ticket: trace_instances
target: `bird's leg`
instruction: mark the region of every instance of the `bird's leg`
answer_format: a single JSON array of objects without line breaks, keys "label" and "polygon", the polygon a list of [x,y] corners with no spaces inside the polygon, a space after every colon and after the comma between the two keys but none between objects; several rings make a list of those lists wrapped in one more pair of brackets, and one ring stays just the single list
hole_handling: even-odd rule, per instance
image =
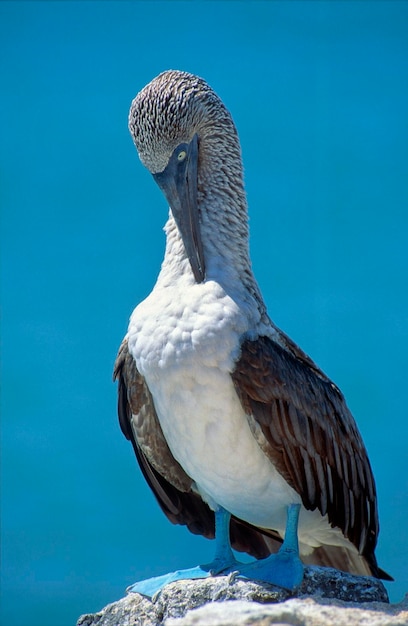
[{"label": "bird's leg", "polygon": [[297,587],[301,582],[303,578],[303,565],[299,557],[298,536],[298,523],[300,508],[300,504],[293,504],[288,507],[287,514],[287,522],[284,541],[278,552],[266,558],[255,561],[248,564],[242,565],[238,568],[238,575],[243,577],[266,582],[291,590]]},{"label": "bird's leg", "polygon": [[238,562],[236,561],[231,548],[229,528],[230,524],[230,515],[226,510],[219,508],[215,513],[215,533],[216,547],[215,556],[212,562],[194,567],[169,573],[164,575],[144,580],[136,583],[128,588],[127,593],[136,592],[149,597],[152,597],[167,584],[176,580],[205,578],[214,575],[222,573],[227,569],[230,571],[236,571]]},{"label": "bird's leg", "polygon": [[230,540],[230,523],[231,515],[224,509],[220,507],[215,513],[215,531],[216,547],[214,559],[211,563],[200,566],[204,568],[208,568],[212,575],[215,575],[222,572],[237,563],[232,551]]}]

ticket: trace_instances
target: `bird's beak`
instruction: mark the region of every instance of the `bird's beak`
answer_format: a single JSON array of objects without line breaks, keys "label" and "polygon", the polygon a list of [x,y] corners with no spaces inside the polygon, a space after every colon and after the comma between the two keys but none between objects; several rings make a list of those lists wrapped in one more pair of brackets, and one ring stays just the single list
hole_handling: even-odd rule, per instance
[{"label": "bird's beak", "polygon": [[197,133],[190,142],[181,144],[174,151],[166,167],[162,172],[153,174],[154,179],[165,194],[183,241],[186,252],[195,278],[199,284],[205,280],[205,264],[200,229],[197,197],[198,173],[198,138]]}]

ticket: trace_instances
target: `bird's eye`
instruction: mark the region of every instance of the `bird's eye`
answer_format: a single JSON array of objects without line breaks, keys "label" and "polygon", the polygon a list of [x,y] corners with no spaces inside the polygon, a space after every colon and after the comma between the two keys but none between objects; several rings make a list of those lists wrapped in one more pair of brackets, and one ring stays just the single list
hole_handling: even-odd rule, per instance
[{"label": "bird's eye", "polygon": [[185,159],[187,155],[186,151],[184,150],[182,150],[178,153],[177,158],[178,162],[183,162]]}]

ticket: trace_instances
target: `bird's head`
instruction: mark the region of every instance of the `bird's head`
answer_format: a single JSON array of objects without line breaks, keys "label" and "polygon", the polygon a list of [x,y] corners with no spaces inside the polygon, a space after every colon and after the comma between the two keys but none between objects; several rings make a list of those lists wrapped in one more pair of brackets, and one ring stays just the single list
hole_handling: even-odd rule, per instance
[{"label": "bird's head", "polygon": [[202,283],[205,279],[206,268],[200,229],[200,211],[198,197],[200,171],[209,165],[217,167],[217,158],[222,168],[223,156],[223,143],[221,139],[225,130],[230,128],[232,135],[236,133],[230,114],[214,91],[200,78],[189,73],[171,70],[162,73],[141,90],[132,103],[129,115],[129,128],[142,162],[151,173],[166,196],[179,231],[196,281]]}]

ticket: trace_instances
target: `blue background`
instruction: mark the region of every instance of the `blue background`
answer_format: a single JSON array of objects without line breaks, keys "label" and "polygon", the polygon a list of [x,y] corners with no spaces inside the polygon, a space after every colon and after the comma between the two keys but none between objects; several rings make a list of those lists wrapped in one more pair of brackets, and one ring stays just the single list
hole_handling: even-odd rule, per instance
[{"label": "blue background", "polygon": [[377,482],[381,523],[378,562],[397,579],[388,588],[394,602],[408,590],[407,335],[408,242],[408,4],[404,2],[61,2],[0,2],[1,79],[2,345],[2,624],[9,626],[69,626],[81,613],[94,611],[122,596],[127,585],[143,577],[202,562],[212,556],[213,544],[169,523],[158,508],[137,467],[130,444],[120,434],[116,416],[116,389],[111,380],[113,363],[131,311],[153,286],[162,259],[167,206],[152,178],[140,164],[127,130],[127,110],[136,92],[165,68],[184,69],[205,77],[230,108],[241,136],[250,211],[253,266],[273,319],[305,349],[344,391],[367,445]]}]

